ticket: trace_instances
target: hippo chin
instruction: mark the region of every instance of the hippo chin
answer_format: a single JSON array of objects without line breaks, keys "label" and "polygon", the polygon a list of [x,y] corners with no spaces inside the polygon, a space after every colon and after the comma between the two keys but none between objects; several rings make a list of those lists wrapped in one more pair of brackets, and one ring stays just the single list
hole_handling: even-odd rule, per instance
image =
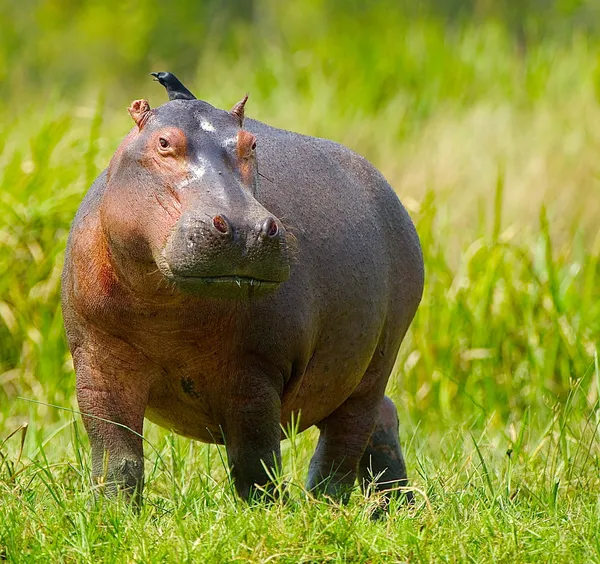
[{"label": "hippo chin", "polygon": [[384,394],[399,348],[419,304],[423,287],[423,260],[414,225],[389,184],[366,160],[339,144],[278,129],[243,117],[246,98],[226,112],[197,99],[169,73],[154,73],[166,84],[172,101],[152,110],[144,99],[133,102],[129,109],[135,124],[84,199],[72,225],[65,260],[62,297],[65,326],[77,376],[77,397],[92,447],[92,470],[110,496],[121,490],[139,503],[143,486],[142,426],[145,417],[193,439],[225,444],[237,492],[247,500],[257,488],[270,490],[269,476],[280,463],[281,429],[299,418],[301,430],[316,424],[321,435],[309,469],[307,489],[345,500],[357,477],[364,488],[370,482],[378,491],[392,491],[408,483],[398,436],[397,408]]}]

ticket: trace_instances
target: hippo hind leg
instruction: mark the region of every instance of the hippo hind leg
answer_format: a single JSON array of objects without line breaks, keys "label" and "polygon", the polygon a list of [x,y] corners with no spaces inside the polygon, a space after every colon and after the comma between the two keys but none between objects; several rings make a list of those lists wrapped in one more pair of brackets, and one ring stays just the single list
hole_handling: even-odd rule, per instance
[{"label": "hippo hind leg", "polygon": [[[384,493],[385,507],[391,495],[407,485],[406,469],[399,442],[397,413],[393,402],[383,394],[394,365],[403,334],[391,336],[385,330],[377,348],[378,354],[374,355],[360,383],[351,396],[324,420],[317,425],[320,435],[316,450],[310,462],[307,489],[316,494],[323,494],[346,503],[357,476],[364,490],[374,483],[376,491]],[[413,496],[408,492],[406,496],[409,501]]]},{"label": "hippo hind leg", "polygon": [[361,486],[364,492],[384,492],[384,503],[387,507],[390,496],[404,496],[410,504],[413,500],[413,495],[411,491],[406,489],[408,482],[405,464],[399,440],[399,422],[396,407],[390,398],[386,396],[382,401],[379,408],[379,417],[367,447],[360,461],[358,475]]},{"label": "hippo hind leg", "polygon": [[378,403],[362,397],[350,397],[341,406],[322,422],[318,424],[320,435],[316,450],[310,462],[307,489],[317,495],[325,495],[346,504],[356,480],[358,466],[375,424],[374,415]]},{"label": "hippo hind leg", "polygon": [[387,357],[377,355],[371,362],[355,392],[326,418],[317,425],[320,431],[318,444],[310,463],[307,484],[307,489],[317,495],[324,495],[343,502],[347,502],[356,480],[360,462],[378,421],[379,415],[379,406],[382,400],[385,386],[395,358],[391,354]]}]

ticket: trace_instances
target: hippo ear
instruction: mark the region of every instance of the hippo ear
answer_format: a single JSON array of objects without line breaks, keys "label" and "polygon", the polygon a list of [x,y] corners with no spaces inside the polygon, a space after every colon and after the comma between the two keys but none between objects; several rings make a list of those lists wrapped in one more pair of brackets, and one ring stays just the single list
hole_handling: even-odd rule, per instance
[{"label": "hippo ear", "polygon": [[150,106],[147,100],[140,99],[132,102],[128,109],[129,113],[138,126],[140,131],[144,126],[151,114]]},{"label": "hippo ear", "polygon": [[244,117],[244,111],[245,105],[248,99],[248,94],[246,94],[243,99],[233,106],[233,107],[230,111],[231,115],[233,115],[238,121],[240,127],[244,126],[243,125]]}]

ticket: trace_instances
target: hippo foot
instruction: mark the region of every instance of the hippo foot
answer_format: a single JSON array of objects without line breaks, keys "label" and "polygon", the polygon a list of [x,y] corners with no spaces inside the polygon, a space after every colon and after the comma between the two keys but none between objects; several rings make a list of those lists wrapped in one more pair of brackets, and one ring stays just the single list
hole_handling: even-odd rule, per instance
[{"label": "hippo foot", "polygon": [[94,477],[98,487],[96,491],[100,492],[109,498],[122,498],[134,507],[139,510],[142,504],[142,495],[144,480],[144,471],[143,460],[123,458],[119,462],[111,465],[109,461],[108,472],[104,475]]},{"label": "hippo foot", "polygon": [[270,505],[282,502],[286,504],[289,500],[289,494],[285,485],[276,484],[270,482],[265,485],[259,485],[255,484],[250,487],[246,498],[245,498],[250,505]]},{"label": "hippo foot", "polygon": [[352,492],[354,488],[354,484],[352,484],[336,481],[335,477],[329,476],[322,479],[315,485],[310,488],[310,493],[316,497],[323,497],[328,498],[332,501],[344,505],[348,503]]}]

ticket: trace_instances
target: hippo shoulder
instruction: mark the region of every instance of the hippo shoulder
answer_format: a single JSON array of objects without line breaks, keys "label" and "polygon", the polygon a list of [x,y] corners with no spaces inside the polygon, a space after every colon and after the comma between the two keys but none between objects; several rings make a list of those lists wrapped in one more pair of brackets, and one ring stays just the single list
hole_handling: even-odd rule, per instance
[{"label": "hippo shoulder", "polygon": [[89,243],[90,235],[93,230],[89,227],[98,225],[98,217],[99,209],[106,182],[107,170],[104,170],[96,179],[86,194],[78,209],[71,226],[66,248],[65,260],[63,268],[63,307],[66,303],[68,297],[65,293],[66,283],[73,274],[72,262],[73,262],[74,247],[78,245]]},{"label": "hippo shoulder", "polygon": [[107,169],[104,169],[93,183],[86,194],[75,216],[71,229],[72,230],[83,222],[88,215],[99,209],[102,196],[106,185],[107,173]]}]

